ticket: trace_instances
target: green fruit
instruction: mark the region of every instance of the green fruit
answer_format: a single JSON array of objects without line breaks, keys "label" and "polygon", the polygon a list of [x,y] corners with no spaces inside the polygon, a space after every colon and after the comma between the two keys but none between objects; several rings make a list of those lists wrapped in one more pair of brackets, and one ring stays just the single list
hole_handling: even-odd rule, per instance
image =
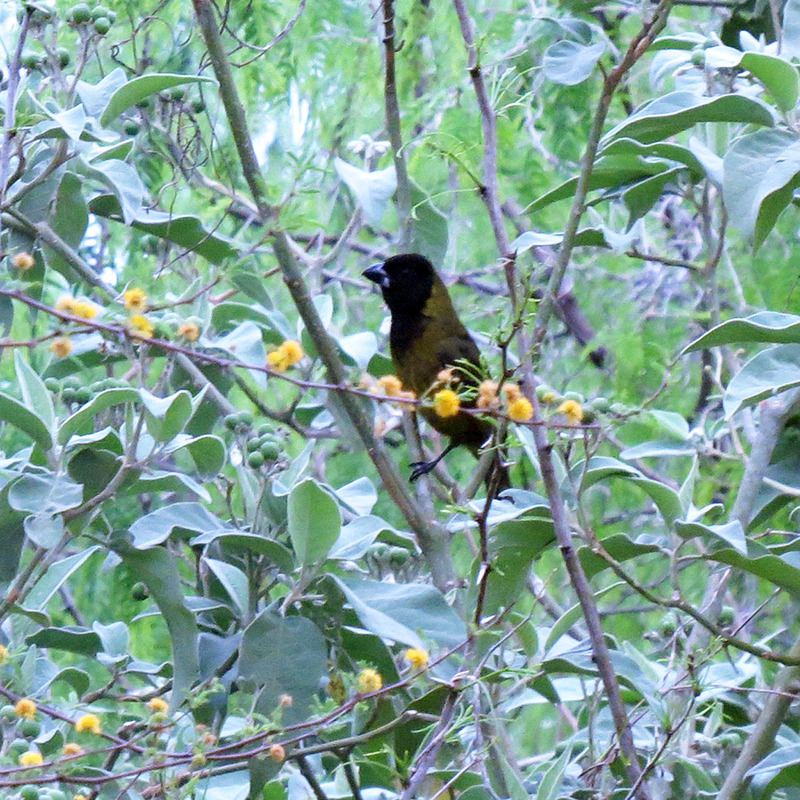
[{"label": "green fruit", "polygon": [[253,452],[259,449],[261,443],[258,437],[254,437],[247,440],[246,446],[247,452]]},{"label": "green fruit", "polygon": [[275,461],[278,457],[280,453],[280,450],[277,443],[273,441],[265,441],[260,445],[260,449],[259,451],[263,458],[269,461]]},{"label": "green fruit", "polygon": [[273,432],[273,426],[269,423],[262,423],[257,430],[258,435],[263,437],[264,436],[271,435]]},{"label": "green fruit", "polygon": [[128,119],[123,124],[123,129],[126,134],[130,136],[134,136],[138,134],[140,130],[139,124],[136,121]]},{"label": "green fruit", "polygon": [[238,423],[238,415],[234,413],[225,416],[223,421],[226,428],[230,430],[234,430]]},{"label": "green fruit", "polygon": [[32,739],[39,735],[41,731],[41,723],[36,720],[23,719],[18,725],[18,729],[21,735],[28,739]]},{"label": "green fruit", "polygon": [[97,5],[91,12],[91,17],[95,22],[100,18],[110,18],[111,13],[109,9],[101,5]]},{"label": "green fruit", "polygon": [[261,452],[257,451],[252,453],[248,457],[248,464],[251,468],[256,469],[260,468],[265,463],[265,459]]},{"label": "green fruit", "polygon": [[253,415],[250,411],[244,410],[237,413],[238,422],[248,427],[252,426],[254,419]]},{"label": "green fruit", "polygon": [[553,391],[550,387],[545,384],[541,384],[536,387],[536,395],[539,400],[543,400],[546,394]]},{"label": "green fruit", "polygon": [[76,394],[77,390],[71,387],[65,387],[62,391],[61,397],[64,403],[70,404],[76,402]]},{"label": "green fruit", "polygon": [[149,598],[150,594],[149,589],[143,582],[136,582],[132,588],[131,593],[132,598],[137,601],[143,601]]},{"label": "green fruit", "polygon": [[15,738],[9,747],[9,752],[15,759],[21,754],[25,752],[29,749],[29,745],[28,741],[22,738]]},{"label": "green fruit", "polygon": [[205,111],[205,102],[201,99],[196,99],[192,101],[191,106],[194,112],[199,114]]},{"label": "green fruit", "polygon": [[77,389],[81,387],[81,383],[80,379],[73,375],[70,375],[63,379],[63,384],[64,388]]},{"label": "green fruit", "polygon": [[46,388],[53,393],[57,393],[61,391],[62,385],[60,381],[55,378],[51,377],[45,379],[44,383]]},{"label": "green fruit", "polygon": [[24,785],[20,790],[20,797],[24,800],[37,800],[40,796],[40,792],[39,787],[32,785]]},{"label": "green fruit", "polygon": [[70,20],[75,24],[80,24],[88,22],[92,18],[89,6],[83,3],[79,3],[71,7]]},{"label": "green fruit", "polygon": [[410,559],[410,553],[406,548],[400,547],[390,547],[389,562],[392,567],[401,567]]},{"label": "green fruit", "polygon": [[596,421],[597,417],[594,409],[590,407],[583,406],[583,417],[581,421],[582,424],[592,424]]},{"label": "green fruit", "polygon": [[55,18],[55,12],[51,9],[40,7],[35,7],[31,16],[32,21],[42,23],[50,21]]},{"label": "green fruit", "polygon": [[29,70],[33,70],[37,69],[40,63],[40,58],[38,54],[29,51],[23,53],[20,58],[20,62],[23,67]]},{"label": "green fruit", "polygon": [[724,606],[720,613],[719,620],[719,624],[723,627],[727,627],[731,626],[734,622],[735,617],[735,613],[733,608],[729,606]]},{"label": "green fruit", "polygon": [[79,403],[84,404],[90,401],[92,397],[92,390],[88,387],[81,387],[75,391],[75,400]]},{"label": "green fruit", "polygon": [[585,400],[584,396],[580,393],[572,391],[564,392],[564,400],[571,400],[583,404]]},{"label": "green fruit", "polygon": [[0,721],[7,723],[14,723],[16,719],[16,715],[13,705],[5,705],[0,708]]},{"label": "green fruit", "polygon": [[104,35],[108,33],[111,27],[111,22],[109,18],[101,16],[94,20],[94,28],[97,33],[101,35]]},{"label": "green fruit", "polygon": [[100,380],[102,381],[97,381],[92,383],[89,387],[90,391],[94,394],[98,394],[106,388],[104,381]]},{"label": "green fruit", "polygon": [[608,412],[610,408],[610,401],[606,398],[601,396],[595,398],[590,402],[595,411],[602,413]]},{"label": "green fruit", "polygon": [[170,98],[174,101],[179,101],[183,99],[186,92],[185,88],[181,87],[173,87],[169,92]]},{"label": "green fruit", "polygon": [[701,67],[705,66],[705,54],[703,49],[699,48],[694,50],[691,55],[691,60],[692,64],[696,66]]},{"label": "green fruit", "polygon": [[71,53],[67,48],[63,47],[59,47],[56,52],[59,60],[59,65],[62,69],[66,67],[70,64],[71,60]]},{"label": "green fruit", "polygon": [[611,405],[609,411],[613,414],[618,415],[622,415],[628,412],[628,408],[624,404],[617,402],[612,404]]}]

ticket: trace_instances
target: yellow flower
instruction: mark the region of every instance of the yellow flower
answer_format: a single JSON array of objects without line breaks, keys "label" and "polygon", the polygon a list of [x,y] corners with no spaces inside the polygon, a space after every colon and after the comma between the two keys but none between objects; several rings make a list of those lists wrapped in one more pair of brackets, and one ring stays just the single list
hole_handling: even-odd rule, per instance
[{"label": "yellow flower", "polygon": [[35,702],[27,698],[22,698],[15,705],[14,710],[17,716],[29,720],[34,718],[37,710],[37,707]]},{"label": "yellow flower", "polygon": [[285,749],[282,745],[278,744],[274,744],[270,746],[269,751],[268,751],[270,759],[278,763],[285,761],[286,756]]},{"label": "yellow flower", "polygon": [[417,648],[410,648],[405,652],[404,657],[409,663],[414,670],[421,670],[428,664],[429,658],[429,654],[424,650]]},{"label": "yellow flower", "polygon": [[282,373],[286,371],[290,365],[286,354],[281,347],[267,354],[267,360],[269,365],[275,372]]},{"label": "yellow flower", "polygon": [[127,290],[123,294],[124,304],[126,309],[130,311],[139,312],[143,311],[146,307],[147,295],[141,288],[134,287]]},{"label": "yellow flower", "polygon": [[99,717],[94,714],[84,714],[75,723],[75,730],[80,733],[87,732],[97,735],[101,734],[101,726]]},{"label": "yellow flower", "polygon": [[65,358],[72,352],[73,346],[71,340],[67,337],[56,337],[48,348],[57,358]]},{"label": "yellow flower", "polygon": [[94,319],[98,314],[98,307],[91,303],[86,301],[76,301],[73,305],[71,313],[73,316],[88,320]]},{"label": "yellow flower", "polygon": [[43,756],[38,751],[27,751],[19,756],[18,762],[20,766],[27,767],[38,766],[43,763]]},{"label": "yellow flower", "polygon": [[62,749],[62,756],[67,757],[80,755],[84,752],[82,747],[79,744],[72,742],[65,744]]},{"label": "yellow flower", "polygon": [[356,681],[356,690],[358,694],[366,694],[379,691],[383,685],[382,677],[375,669],[369,668],[364,668],[358,675]]},{"label": "yellow flower", "polygon": [[458,396],[452,389],[444,389],[437,392],[433,398],[433,405],[435,413],[439,416],[445,418],[452,417],[459,413],[460,401]]},{"label": "yellow flower", "polygon": [[386,396],[393,397],[399,395],[402,390],[402,384],[399,378],[394,375],[385,375],[378,379],[378,386]]},{"label": "yellow flower", "polygon": [[4,663],[8,660],[9,652],[7,647],[1,644],[0,645],[0,664]]},{"label": "yellow flower", "polygon": [[31,269],[35,264],[35,259],[29,252],[22,252],[15,255],[12,260],[12,264],[14,268],[21,272]]},{"label": "yellow flower", "polygon": [[578,425],[583,419],[583,410],[581,404],[574,400],[565,400],[558,408],[558,413],[563,413],[567,418],[568,425]]},{"label": "yellow flower", "polygon": [[502,390],[509,404],[513,402],[513,401],[522,397],[522,393],[518,384],[514,383],[507,383],[503,385]]},{"label": "yellow flower", "polygon": [[163,713],[167,711],[169,707],[167,702],[163,698],[159,697],[153,697],[147,704],[148,708],[152,711],[156,713]]},{"label": "yellow flower", "polygon": [[533,408],[531,403],[526,397],[520,397],[508,403],[508,416],[515,422],[527,422],[533,417]]},{"label": "yellow flower", "polygon": [[54,306],[55,310],[61,313],[72,315],[75,307],[78,302],[75,297],[69,294],[64,294],[58,298]]},{"label": "yellow flower", "polygon": [[299,362],[305,355],[302,347],[299,342],[292,340],[285,340],[281,346],[286,356],[289,366],[291,366]]},{"label": "yellow flower", "polygon": [[152,338],[155,330],[151,321],[145,315],[137,314],[130,317],[127,323],[127,327],[130,334],[135,337],[147,339]]},{"label": "yellow flower", "polygon": [[183,338],[191,342],[197,341],[200,335],[200,329],[196,322],[188,321],[181,324],[178,329],[178,335]]},{"label": "yellow flower", "polygon": [[88,798],[84,793],[79,793],[74,795],[73,800],[88,800]]}]

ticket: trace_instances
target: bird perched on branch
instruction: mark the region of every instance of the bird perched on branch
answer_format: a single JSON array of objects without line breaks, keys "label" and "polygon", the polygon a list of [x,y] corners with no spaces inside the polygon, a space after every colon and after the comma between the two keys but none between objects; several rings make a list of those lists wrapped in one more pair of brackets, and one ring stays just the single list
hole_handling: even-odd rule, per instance
[{"label": "bird perched on branch", "polygon": [[[475,407],[475,397],[481,374],[480,353],[474,341],[458,317],[447,289],[428,259],[418,254],[402,254],[394,256],[365,270],[363,275],[378,285],[391,313],[390,350],[396,373],[405,388],[422,397],[438,382],[441,370],[450,370],[454,380],[454,388],[462,394],[461,408]],[[418,411],[432,427],[450,439],[449,444],[436,459],[412,463],[411,481],[431,471],[440,460],[456,447],[464,445],[477,457],[479,449],[492,437],[494,426],[487,420],[460,411],[452,416],[441,416],[428,406]],[[507,469],[498,454],[494,468],[499,470],[498,481],[499,491],[510,486]],[[463,389],[468,389],[465,399]]]}]

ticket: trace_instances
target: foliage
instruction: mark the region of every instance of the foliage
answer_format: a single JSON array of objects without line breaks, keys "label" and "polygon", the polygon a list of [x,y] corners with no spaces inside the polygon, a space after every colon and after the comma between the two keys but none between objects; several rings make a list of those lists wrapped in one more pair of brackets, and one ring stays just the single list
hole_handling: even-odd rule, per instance
[{"label": "foliage", "polygon": [[[0,681],[0,796],[29,798],[465,798],[795,796],[800,758],[800,728],[789,707],[800,668],[797,418],[800,411],[800,308],[793,269],[797,223],[800,2],[788,0],[781,15],[664,2],[642,12],[628,5],[480,3],[247,3],[72,3],[0,5],[4,51],[0,156]],[[468,398],[446,374],[421,398],[405,393],[391,372],[384,305],[360,274],[371,262],[406,249],[433,259],[487,359],[476,410],[494,420],[497,434],[479,461],[460,451],[409,489],[406,466],[421,457],[412,410],[423,405],[454,415]],[[502,439],[515,487],[498,497],[490,471]],[[423,447],[439,451],[444,443],[422,425]]]}]

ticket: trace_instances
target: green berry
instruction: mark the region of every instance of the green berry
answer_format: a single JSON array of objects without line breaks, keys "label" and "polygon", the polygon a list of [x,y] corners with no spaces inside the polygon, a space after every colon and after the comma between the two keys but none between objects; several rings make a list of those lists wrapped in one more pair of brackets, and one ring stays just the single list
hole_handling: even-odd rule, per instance
[{"label": "green berry", "polygon": [[3,705],[0,709],[0,721],[6,723],[10,723],[15,722],[16,718],[16,714],[13,705]]},{"label": "green berry", "polygon": [[581,393],[572,391],[564,392],[564,400],[571,400],[580,403],[581,405],[585,402],[585,398]]},{"label": "green berry", "polygon": [[90,391],[94,394],[97,394],[103,391],[106,387],[105,382],[101,380],[102,381],[97,381],[92,383],[89,387]]},{"label": "green berry", "polygon": [[136,582],[132,588],[131,593],[132,598],[137,601],[143,601],[149,598],[150,594],[149,589],[143,582]]},{"label": "green berry", "polygon": [[110,18],[111,13],[109,9],[101,5],[97,5],[91,12],[91,18],[95,21],[101,18]]},{"label": "green berry", "polygon": [[60,381],[55,378],[51,377],[44,380],[45,386],[49,391],[53,393],[57,393],[61,391],[62,385]]},{"label": "green berry", "polygon": [[76,402],[77,398],[76,396],[77,390],[71,387],[65,387],[62,391],[61,397],[64,403],[70,404]]},{"label": "green berry", "polygon": [[253,415],[250,411],[244,410],[238,412],[237,416],[238,422],[248,427],[252,426],[254,419]]},{"label": "green berry", "polygon": [[276,442],[267,440],[261,444],[259,451],[263,458],[269,461],[275,461],[278,457],[280,453],[280,450]]},{"label": "green berry", "polygon": [[71,7],[70,20],[75,24],[80,24],[88,22],[91,18],[91,11],[88,5],[84,3],[79,3]]},{"label": "green berry", "polygon": [[727,627],[731,626],[734,622],[735,617],[735,613],[733,608],[729,606],[724,606],[721,611],[719,618],[719,622],[722,627]]},{"label": "green berry", "polygon": [[698,67],[703,67],[705,64],[705,54],[703,48],[698,48],[693,51],[691,55],[691,60],[692,64]]},{"label": "green berry", "polygon": [[191,106],[194,112],[199,114],[205,111],[205,102],[201,99],[194,99],[191,104]]},{"label": "green berry", "polygon": [[32,785],[24,785],[20,790],[20,797],[24,800],[37,800],[40,796],[40,791],[38,786]]},{"label": "green berry", "polygon": [[536,387],[536,395],[539,400],[543,400],[546,394],[553,391],[550,387],[545,384],[541,384]]},{"label": "green berry", "polygon": [[628,412],[628,408],[624,404],[618,402],[611,404],[609,411],[615,415],[622,415]]},{"label": "green berry", "polygon": [[248,464],[251,468],[256,469],[260,468],[265,463],[265,459],[260,451],[252,452],[248,457]]},{"label": "green berry", "polygon": [[247,440],[246,446],[247,452],[253,452],[259,449],[261,445],[261,441],[258,437],[254,437]]},{"label": "green berry", "polygon": [[238,415],[234,413],[225,416],[223,421],[226,428],[230,430],[234,430],[238,423]]},{"label": "green berry", "polygon": [[600,396],[595,398],[591,401],[591,405],[595,411],[602,413],[608,412],[610,408],[610,401],[604,397]]},{"label": "green berry", "polygon": [[392,567],[401,567],[410,559],[410,553],[406,548],[400,547],[391,547],[389,554],[389,562]]},{"label": "green berry", "polygon": [[138,134],[140,130],[139,124],[136,121],[128,119],[123,124],[123,129],[126,134],[130,136],[134,136]]},{"label": "green berry", "polygon": [[18,729],[21,735],[28,739],[32,739],[39,735],[41,731],[41,723],[35,720],[22,719],[18,725]]},{"label": "green berry", "polygon": [[100,16],[94,20],[94,28],[97,33],[101,35],[104,35],[108,33],[111,27],[111,22],[109,18]]},{"label": "green berry", "polygon": [[258,435],[263,437],[269,435],[273,434],[273,426],[269,423],[262,423],[257,430]]},{"label": "green berry", "polygon": [[20,62],[23,67],[29,70],[34,70],[38,68],[40,64],[40,59],[39,55],[31,51],[27,51],[22,54],[20,58]]},{"label": "green berry", "polygon": [[63,379],[63,386],[66,388],[77,389],[81,387],[81,383],[80,379],[73,375],[70,375]]},{"label": "green berry", "polygon": [[67,67],[71,61],[71,53],[67,48],[63,47],[59,47],[56,52],[58,57],[59,65],[62,69]]},{"label": "green berry", "polygon": [[15,738],[9,747],[9,753],[16,759],[21,753],[25,752],[29,749],[29,745],[28,741],[22,738]]},{"label": "green berry", "polygon": [[88,387],[85,386],[75,390],[75,401],[79,403],[84,404],[90,401],[92,397],[92,390]]}]

